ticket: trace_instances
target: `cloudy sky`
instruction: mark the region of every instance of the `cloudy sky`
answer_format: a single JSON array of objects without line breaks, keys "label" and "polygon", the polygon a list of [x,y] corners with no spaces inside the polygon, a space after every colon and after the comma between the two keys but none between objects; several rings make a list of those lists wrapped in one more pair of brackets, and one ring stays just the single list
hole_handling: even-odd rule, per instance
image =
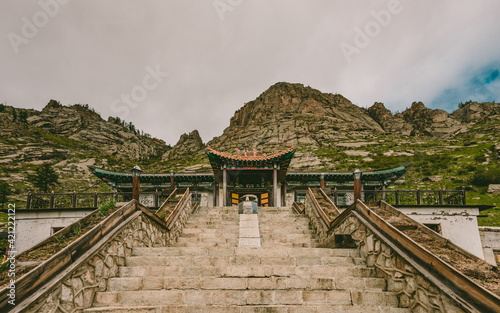
[{"label": "cloudy sky", "polygon": [[367,107],[381,101],[393,112],[405,110],[414,101],[422,101],[429,107],[452,111],[461,100],[500,101],[500,1],[487,0],[463,1],[407,0],[357,1],[307,0],[143,0],[43,0],[37,1],[1,0],[0,5],[0,101],[17,107],[41,109],[53,98],[64,104],[88,104],[104,117],[118,116],[132,122],[140,129],[171,144],[175,144],[182,133],[198,129],[205,142],[222,133],[234,112],[278,81],[296,82],[330,93],[340,93],[359,106]]}]

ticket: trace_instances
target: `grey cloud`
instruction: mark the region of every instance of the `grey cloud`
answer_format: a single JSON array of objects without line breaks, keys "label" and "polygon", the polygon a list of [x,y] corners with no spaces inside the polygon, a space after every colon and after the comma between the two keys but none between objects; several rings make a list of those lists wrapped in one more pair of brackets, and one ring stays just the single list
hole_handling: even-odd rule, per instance
[{"label": "grey cloud", "polygon": [[[15,53],[7,35],[12,32],[20,34],[24,17],[29,19],[41,9],[38,1],[3,0],[0,6],[0,101],[16,106],[40,109],[53,97],[65,104],[88,103],[105,117],[120,114],[110,104],[122,95],[130,95],[136,86],[142,86],[148,67],[158,66],[170,75],[155,87],[147,91],[147,97],[125,118],[141,129],[174,145],[182,133],[198,129],[205,142],[222,133],[234,111],[253,99],[277,81],[300,82],[325,92],[341,93],[359,106],[369,106],[376,101],[383,101],[391,110],[402,110],[417,99],[429,104],[446,89],[464,86],[471,72],[499,60],[500,42],[496,40],[499,24],[500,3],[493,1],[398,1],[402,11],[391,18],[359,53],[353,54],[349,64],[340,47],[342,41],[352,45],[358,27],[362,30],[376,19],[373,14],[387,9],[392,1],[255,1],[243,0],[220,18],[211,1],[190,1],[74,0],[60,7],[58,13]],[[59,0],[41,0],[45,3]]]}]

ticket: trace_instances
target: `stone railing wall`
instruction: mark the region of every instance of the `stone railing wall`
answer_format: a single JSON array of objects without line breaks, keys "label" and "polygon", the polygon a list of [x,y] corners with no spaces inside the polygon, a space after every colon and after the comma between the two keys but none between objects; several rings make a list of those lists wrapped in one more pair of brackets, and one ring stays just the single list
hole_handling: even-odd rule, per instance
[{"label": "stone railing wall", "polygon": [[[321,243],[319,247],[332,248],[340,248],[335,246],[335,235],[350,236],[356,243],[361,255],[366,261],[367,266],[376,268],[378,276],[387,279],[387,290],[397,293],[400,308],[407,308],[416,313],[447,313],[480,312],[468,307],[467,311],[459,307],[443,290],[449,289],[443,284],[436,285],[424,276],[421,269],[414,266],[397,251],[376,234],[363,222],[354,206],[346,210],[331,223],[331,228],[327,227],[321,217],[317,212],[316,203],[312,201],[312,197],[306,193],[305,214],[309,217],[311,227]],[[360,205],[358,201],[355,206]]]},{"label": "stone railing wall", "polygon": [[379,276],[386,279],[388,291],[396,292],[399,302],[399,307],[404,308],[408,308],[413,312],[443,313],[450,312],[458,313],[465,312],[452,302],[447,295],[443,293],[441,289],[427,279],[415,267],[410,264],[362,223],[354,211],[352,213],[328,233],[332,238],[336,235],[350,235],[358,244],[361,257],[366,260],[366,265],[375,267]]},{"label": "stone railing wall", "polygon": [[192,210],[190,196],[188,201],[186,201],[173,222],[168,226],[155,215],[139,203],[135,206],[139,210],[119,225],[115,225],[115,230],[103,238],[84,254],[44,286],[16,306],[11,312],[78,312],[92,306],[96,292],[107,290],[107,283],[109,278],[116,277],[118,273],[118,267],[125,265],[125,258],[131,255],[133,247],[162,247],[172,245],[178,238]]},{"label": "stone railing wall", "polygon": [[327,239],[328,235],[327,233],[328,227],[325,222],[319,215],[317,211],[317,207],[313,197],[310,192],[306,192],[306,199],[304,207],[304,214],[309,217],[311,227],[313,231],[319,240],[321,242]]}]

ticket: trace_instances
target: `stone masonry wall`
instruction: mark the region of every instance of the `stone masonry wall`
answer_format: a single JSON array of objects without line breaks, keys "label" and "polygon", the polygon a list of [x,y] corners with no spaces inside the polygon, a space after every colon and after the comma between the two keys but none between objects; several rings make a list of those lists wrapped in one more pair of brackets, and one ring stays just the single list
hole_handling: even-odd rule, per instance
[{"label": "stone masonry wall", "polygon": [[378,238],[353,214],[349,216],[333,230],[328,231],[324,228],[319,219],[314,212],[313,203],[306,196],[305,213],[309,218],[311,227],[322,243],[323,241],[336,235],[350,235],[357,242],[361,257],[366,259],[366,266],[374,266],[377,270],[378,276],[386,278],[387,284],[387,290],[392,291],[397,293],[400,308],[408,308],[415,313],[466,313],[458,307],[438,288],[417,271],[413,266],[408,263],[393,250]]},{"label": "stone masonry wall", "polygon": [[427,313],[465,312],[452,303],[449,299],[443,292],[416,270],[413,266],[409,264],[393,250],[373,234],[356,216],[352,214],[328,234],[333,237],[335,234],[350,235],[358,244],[361,257],[366,259],[366,265],[375,267],[380,276],[386,278],[388,291],[396,292],[398,297],[400,307],[405,308],[409,308],[412,312],[421,313]]},{"label": "stone masonry wall", "polygon": [[118,267],[125,265],[125,258],[131,255],[133,247],[162,247],[172,245],[181,233],[190,212],[191,205],[189,201],[186,207],[180,214],[170,231],[153,222],[143,214],[140,215],[132,221],[120,232],[80,266],[72,272],[47,295],[31,305],[25,312],[47,313],[80,312],[84,309],[91,307],[96,292],[107,290],[107,279],[118,276]]},{"label": "stone masonry wall", "polygon": [[320,242],[322,242],[328,238],[327,230],[323,225],[319,218],[317,217],[315,213],[314,204],[309,193],[306,193],[306,198],[305,205],[304,214],[309,217],[310,223],[310,225]]}]

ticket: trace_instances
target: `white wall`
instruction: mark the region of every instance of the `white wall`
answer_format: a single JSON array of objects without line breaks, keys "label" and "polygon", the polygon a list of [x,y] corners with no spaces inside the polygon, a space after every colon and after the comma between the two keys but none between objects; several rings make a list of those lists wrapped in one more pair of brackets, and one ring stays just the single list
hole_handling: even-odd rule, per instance
[{"label": "white wall", "polygon": [[91,212],[93,210],[80,210],[62,209],[60,210],[35,211],[21,210],[16,210],[16,235],[15,248],[18,253],[28,249],[52,235],[52,228],[59,227],[65,227],[77,221]]},{"label": "white wall", "polygon": [[480,258],[484,259],[483,251],[477,221],[477,215],[479,215],[479,210],[476,208],[416,208],[399,208],[397,209],[411,218],[423,224],[440,224],[442,232],[441,235],[451,241],[458,246]]},{"label": "white wall", "polygon": [[497,266],[496,258],[493,251],[500,251],[500,227],[479,227],[479,231],[481,236],[482,245],[485,258],[485,261],[493,265]]}]

